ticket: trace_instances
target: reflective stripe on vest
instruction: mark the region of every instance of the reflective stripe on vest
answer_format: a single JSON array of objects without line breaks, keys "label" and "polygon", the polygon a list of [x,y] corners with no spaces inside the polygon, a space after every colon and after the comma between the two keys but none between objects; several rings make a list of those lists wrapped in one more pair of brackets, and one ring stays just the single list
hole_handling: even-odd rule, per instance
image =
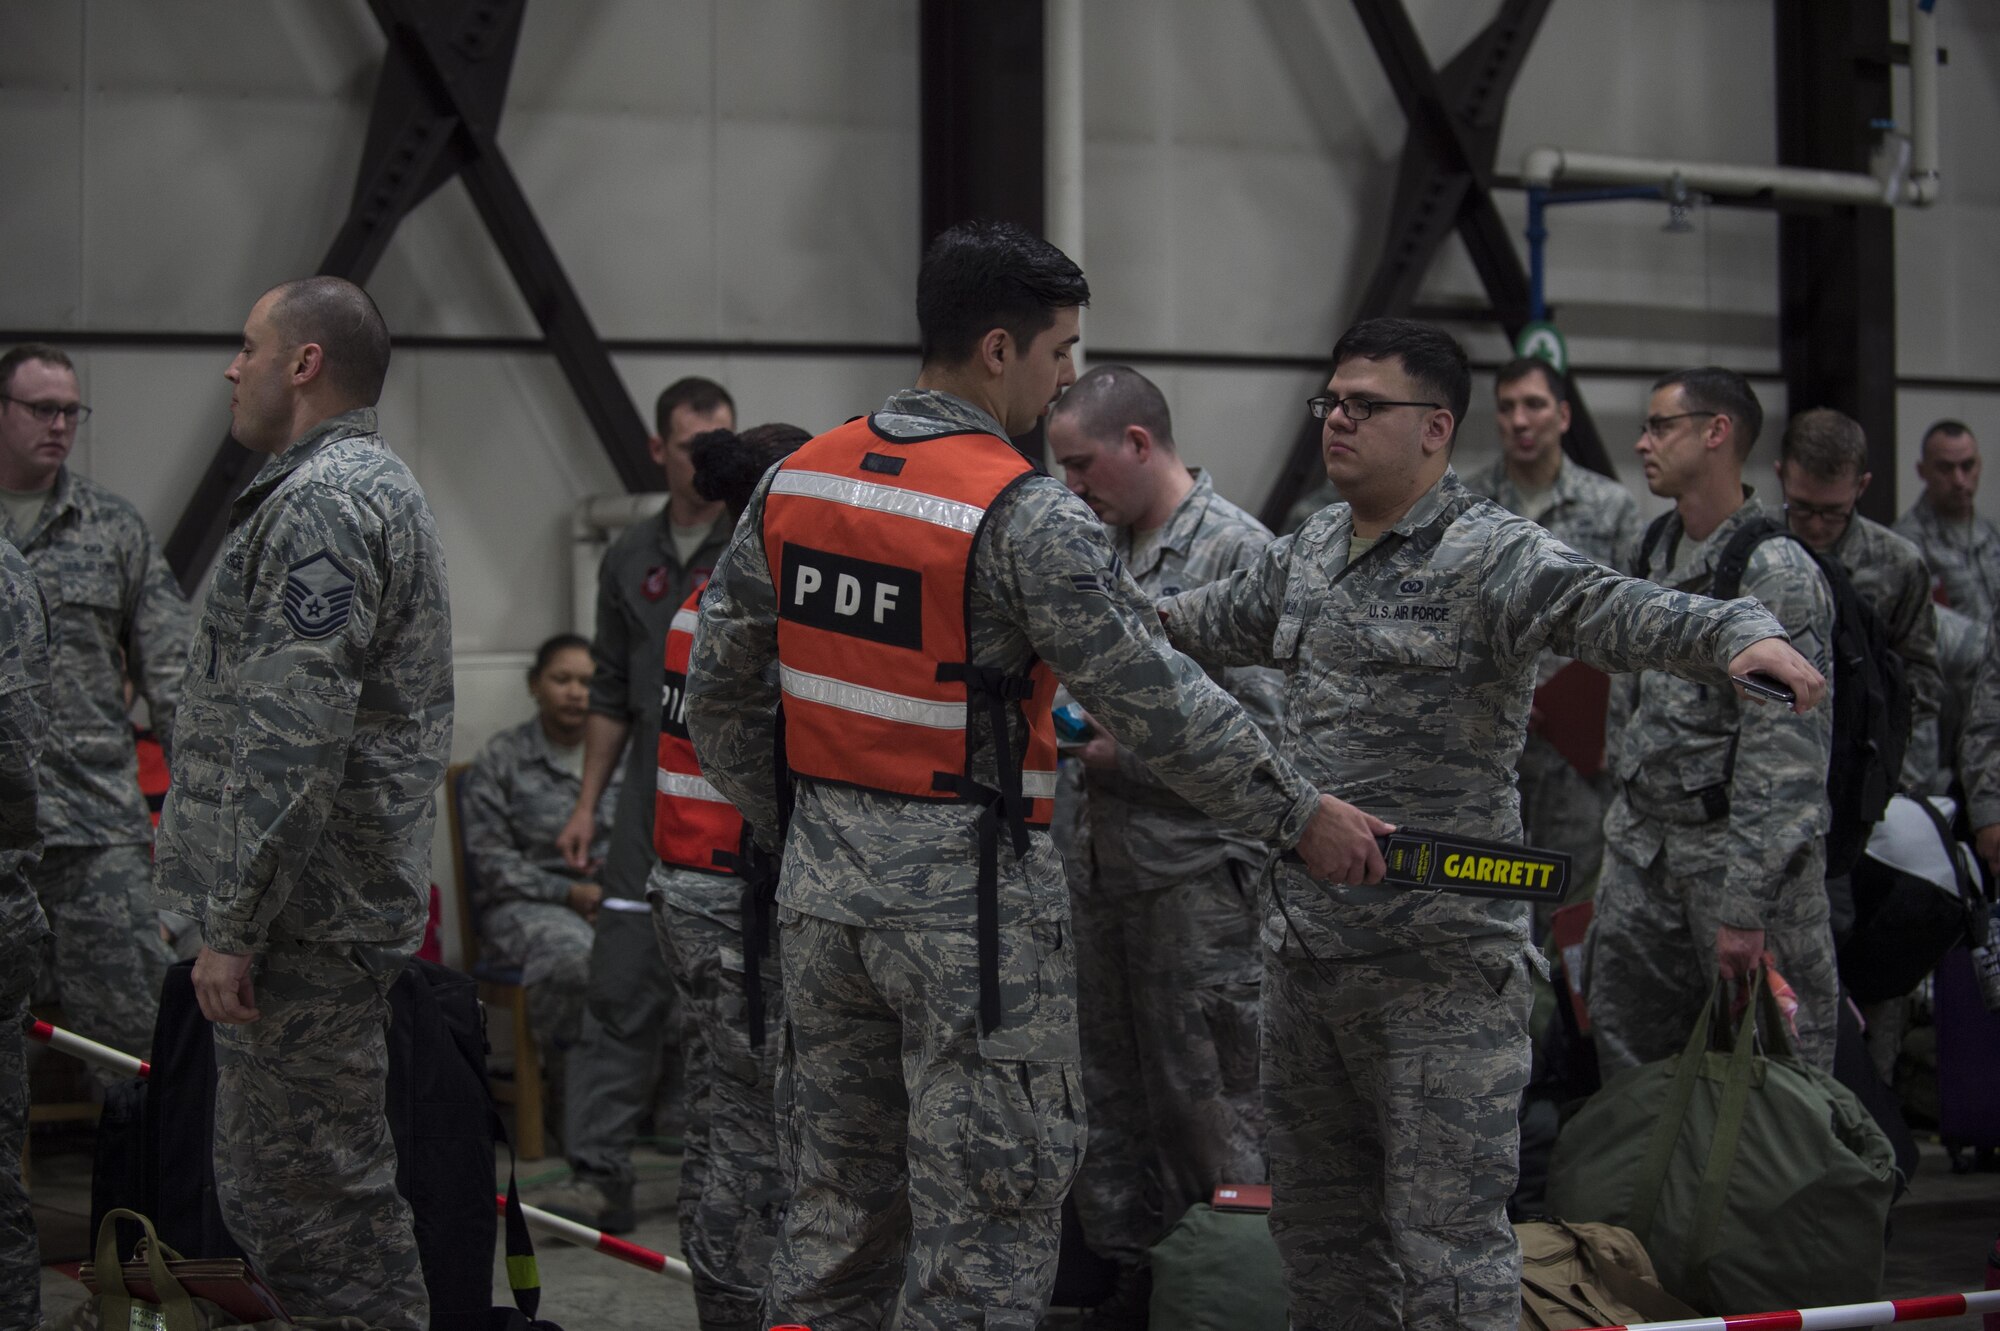
[{"label": "reflective stripe on vest", "polygon": [[703,583],[697,586],[671,622],[665,643],[662,709],[658,749],[653,840],[655,851],[664,862],[712,873],[728,872],[716,862],[716,852],[734,855],[740,848],[743,824],[740,813],[703,777],[685,724],[686,679]]},{"label": "reflective stripe on vest", "polygon": [[[781,464],[766,493],[762,535],[778,601],[778,643],[787,760],[794,774],[920,799],[963,799],[939,778],[966,775],[968,691],[963,680],[939,678],[939,666],[968,660],[967,577],[985,513],[999,495],[1035,470],[1005,439],[973,431],[917,441],[888,440],[864,417],[813,439]],[[1019,701],[1029,732],[1022,778],[1029,822],[1044,826],[1051,817],[1057,759],[1049,707],[1056,685],[1051,671],[1037,661],[1032,667],[1033,696]],[[970,710],[981,735],[987,728],[985,699],[974,698]]]}]

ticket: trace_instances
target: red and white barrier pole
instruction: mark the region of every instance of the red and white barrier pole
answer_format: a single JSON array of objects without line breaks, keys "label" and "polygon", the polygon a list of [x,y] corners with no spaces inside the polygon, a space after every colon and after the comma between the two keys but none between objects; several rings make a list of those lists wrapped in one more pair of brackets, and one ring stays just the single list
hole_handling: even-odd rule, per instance
[{"label": "red and white barrier pole", "polygon": [[150,1077],[150,1063],[43,1021],[31,1019],[24,1023],[24,1031],[30,1038],[86,1062],[95,1064],[127,1076]]},{"label": "red and white barrier pole", "polygon": [[[521,1210],[530,1226],[550,1236],[598,1251],[633,1265],[691,1283],[691,1270],[686,1262],[524,1203]],[[504,1215],[506,1199],[503,1194],[496,1194],[496,1204]]]},{"label": "red and white barrier pole", "polygon": [[[591,1248],[627,1263],[692,1283],[691,1270],[685,1262],[525,1204],[522,1212],[531,1226],[554,1237]],[[23,1032],[31,1039],[79,1059],[127,1076],[150,1077],[150,1063],[41,1020],[24,1021]],[[505,1196],[496,1196],[496,1201],[504,1214]]]},{"label": "red and white barrier pole", "polygon": [[1994,1290],[1731,1316],[1684,1319],[1593,1328],[1589,1331],[1681,1331],[1833,1331],[1986,1312],[2000,1312],[2000,1290]]}]

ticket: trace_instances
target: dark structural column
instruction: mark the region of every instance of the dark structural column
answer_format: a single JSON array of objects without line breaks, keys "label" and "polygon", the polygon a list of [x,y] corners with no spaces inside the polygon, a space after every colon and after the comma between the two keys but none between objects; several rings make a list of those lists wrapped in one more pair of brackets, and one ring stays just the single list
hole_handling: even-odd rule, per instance
[{"label": "dark structural column", "polygon": [[[1856,418],[1866,431],[1874,482],[1859,504],[1863,514],[1886,523],[1896,515],[1896,361],[1893,209],[1859,206],[1782,213],[1779,220],[1781,365],[1791,412],[1829,406]],[[1875,134],[1870,122],[1892,117],[1889,7],[1880,0],[1775,0],[1778,153],[1782,165],[1867,172]]]}]

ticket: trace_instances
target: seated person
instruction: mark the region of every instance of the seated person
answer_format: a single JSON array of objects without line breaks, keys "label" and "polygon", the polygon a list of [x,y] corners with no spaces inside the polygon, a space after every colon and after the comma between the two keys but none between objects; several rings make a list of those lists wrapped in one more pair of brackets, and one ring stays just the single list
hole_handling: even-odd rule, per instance
[{"label": "seated person", "polygon": [[[527,678],[537,716],[492,738],[463,777],[461,815],[471,908],[477,916],[483,961],[520,969],[528,995],[529,1018],[542,1054],[552,1102],[560,1103],[566,1052],[576,1039],[586,993],[594,918],[603,894],[600,886],[567,866],[555,840],[574,808],[581,782],[589,683],[594,667],[587,639],[562,633],[541,644]],[[588,873],[603,861],[617,792],[615,779],[602,798]],[[552,1105],[546,1121],[562,1122]]]}]

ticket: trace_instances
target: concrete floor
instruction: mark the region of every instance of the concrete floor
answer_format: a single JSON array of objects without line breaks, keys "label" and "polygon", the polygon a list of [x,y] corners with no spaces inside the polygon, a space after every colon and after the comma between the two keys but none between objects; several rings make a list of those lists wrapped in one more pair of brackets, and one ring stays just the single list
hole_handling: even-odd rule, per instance
[{"label": "concrete floor", "polygon": [[[1893,1213],[1885,1283],[1888,1298],[1981,1289],[1986,1279],[1986,1257],[2000,1231],[2000,1172],[1952,1175],[1941,1146],[1927,1140],[1918,1176]],[[543,1239],[537,1245],[544,1292],[540,1315],[574,1331],[693,1331],[697,1326],[691,1295],[686,1285],[581,1248]],[[90,1155],[87,1131],[37,1133],[34,1163],[34,1202],[45,1262],[71,1261],[83,1256],[88,1245]],[[678,1159],[641,1147],[634,1159],[640,1174],[637,1201],[643,1222],[628,1238],[653,1250],[679,1255],[673,1206],[678,1180]],[[82,1287],[57,1270],[44,1269],[44,1313],[51,1318],[82,1301]],[[1921,1323],[1945,1331],[1980,1331],[1980,1318],[1968,1317]],[[522,1167],[523,1179],[559,1177],[558,1162],[540,1162]],[[504,1266],[496,1256],[494,1286],[497,1302],[507,1299]],[[1048,1319],[1051,1326],[1087,1326],[1087,1319],[1059,1313]],[[523,1193],[532,1202],[536,1188],[528,1186]],[[496,1173],[504,1184],[504,1159]]]}]

